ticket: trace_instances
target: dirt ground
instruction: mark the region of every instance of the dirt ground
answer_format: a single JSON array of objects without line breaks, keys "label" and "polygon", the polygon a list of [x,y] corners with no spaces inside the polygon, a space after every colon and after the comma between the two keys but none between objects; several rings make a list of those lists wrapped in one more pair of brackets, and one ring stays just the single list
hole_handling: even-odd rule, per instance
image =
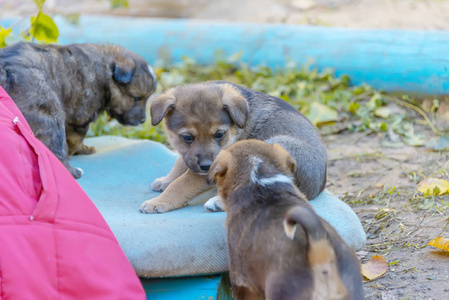
[{"label": "dirt ground", "polygon": [[[324,136],[329,155],[328,182],[327,188],[350,204],[360,218],[368,236],[367,244],[358,254],[363,264],[374,255],[382,255],[389,263],[388,271],[381,277],[364,283],[366,298],[387,300],[400,299],[449,299],[449,253],[425,245],[429,240],[440,235],[449,237],[448,226],[449,196],[425,197],[416,193],[418,184],[422,180],[429,177],[449,178],[449,152],[434,152],[424,147],[412,147],[404,146],[393,148],[385,146],[383,138],[375,134],[368,135],[363,133],[351,134],[344,133]],[[46,10],[67,12],[112,14],[157,17],[183,17],[224,21],[259,22],[283,22],[295,24],[308,24],[330,26],[367,28],[449,30],[449,1],[439,0],[259,0],[220,0],[216,1],[198,0],[129,0],[129,9],[110,10],[109,1],[89,1],[47,0]],[[34,6],[31,0],[0,0],[0,17],[33,14]],[[428,136],[433,136],[429,129]]]},{"label": "dirt ground", "polygon": [[448,237],[448,232],[445,227],[448,223],[448,196],[431,197],[426,198],[416,192],[418,182],[427,177],[442,177],[448,179],[449,159],[449,152],[433,152],[427,149],[404,146],[397,148],[389,148],[382,145],[382,138],[373,134],[340,134],[323,137],[328,147],[329,162],[328,189],[349,203],[361,220],[368,237],[367,245],[358,254],[363,264],[374,255],[382,255],[390,265],[387,272],[379,278],[364,283],[366,299],[449,299],[449,253],[425,245],[429,240],[441,235]]}]

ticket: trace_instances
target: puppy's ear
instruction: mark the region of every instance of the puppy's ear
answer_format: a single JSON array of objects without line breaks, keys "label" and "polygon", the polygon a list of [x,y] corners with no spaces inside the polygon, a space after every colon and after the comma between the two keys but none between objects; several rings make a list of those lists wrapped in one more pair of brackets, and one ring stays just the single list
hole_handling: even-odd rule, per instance
[{"label": "puppy's ear", "polygon": [[126,55],[122,56],[118,55],[117,54],[115,62],[113,64],[113,76],[116,81],[120,84],[129,84],[136,70],[136,65],[134,60],[130,57],[126,57]]},{"label": "puppy's ear", "polygon": [[228,170],[229,156],[228,152],[224,150],[219,153],[219,154],[215,159],[208,173],[208,183],[216,182],[217,178],[220,177],[224,176]]},{"label": "puppy's ear", "polygon": [[289,170],[294,174],[296,170],[297,166],[296,160],[292,157],[288,151],[279,144],[278,143],[274,143],[273,146],[276,153],[282,157],[282,164],[283,162],[288,170]]},{"label": "puppy's ear", "polygon": [[174,108],[174,103],[175,105],[176,99],[175,97],[172,93],[168,92],[159,96],[151,102],[150,109],[150,110],[152,125],[155,126],[161,122],[162,120],[170,110]]},{"label": "puppy's ear", "polygon": [[229,114],[231,118],[238,127],[243,128],[246,124],[247,119],[249,111],[249,106],[246,98],[245,98],[237,91],[233,87],[229,85],[222,85],[223,96],[222,100],[224,108]]}]

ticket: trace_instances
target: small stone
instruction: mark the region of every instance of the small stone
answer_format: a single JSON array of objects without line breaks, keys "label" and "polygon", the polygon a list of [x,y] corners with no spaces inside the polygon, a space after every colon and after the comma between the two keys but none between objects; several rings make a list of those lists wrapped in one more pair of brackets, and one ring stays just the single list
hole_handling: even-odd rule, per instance
[{"label": "small stone", "polygon": [[412,279],[417,279],[418,276],[415,274],[413,274],[411,275]]},{"label": "small stone", "polygon": [[388,275],[390,279],[394,279],[397,275],[393,273],[391,273]]},{"label": "small stone", "polygon": [[432,275],[428,275],[426,278],[426,279],[431,280],[435,280],[436,278],[436,276]]}]

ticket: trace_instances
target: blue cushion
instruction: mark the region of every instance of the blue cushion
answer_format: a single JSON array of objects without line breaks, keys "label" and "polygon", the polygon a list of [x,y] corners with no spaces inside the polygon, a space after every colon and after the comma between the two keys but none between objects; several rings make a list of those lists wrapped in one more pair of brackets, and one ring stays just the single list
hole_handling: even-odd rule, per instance
[{"label": "blue cushion", "polygon": [[[129,260],[140,277],[161,277],[220,273],[228,270],[228,263],[224,212],[209,212],[200,204],[192,204],[184,208],[163,214],[143,214],[138,211],[143,201],[153,198],[159,194],[150,190],[149,185],[155,178],[167,175],[176,160],[177,155],[161,144],[146,140],[133,140],[112,136],[85,139],[85,145],[96,147],[97,153],[93,155],[71,157],[71,166],[83,168],[85,174],[77,181],[95,203],[112,230]],[[360,222],[350,207],[326,191],[311,202],[318,214],[328,221],[351,247],[358,249],[364,245],[366,237]]]}]

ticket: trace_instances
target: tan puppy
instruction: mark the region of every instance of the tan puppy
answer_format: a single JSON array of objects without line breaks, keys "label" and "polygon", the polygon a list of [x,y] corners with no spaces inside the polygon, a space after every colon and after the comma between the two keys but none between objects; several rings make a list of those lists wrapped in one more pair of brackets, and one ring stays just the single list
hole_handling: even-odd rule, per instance
[{"label": "tan puppy", "polygon": [[296,299],[312,300],[349,299],[364,299],[359,262],[353,250],[348,247],[332,227],[318,216],[308,203],[305,197],[294,184],[292,176],[296,168],[295,161],[287,151],[277,144],[272,145],[256,140],[245,140],[234,144],[219,154],[211,167],[209,178],[217,182],[218,191],[224,202],[227,213],[226,225],[228,230],[228,249],[230,260],[230,275],[234,299],[265,299],[269,300]]},{"label": "tan puppy", "polygon": [[104,111],[124,125],[137,125],[143,123],[146,117],[146,101],[156,88],[156,77],[144,59],[136,53],[115,45],[73,44],[65,46],[53,45],[39,45],[31,43],[18,43],[12,46],[0,49],[0,84],[12,98],[23,114],[37,138],[41,140],[58,158],[75,178],[80,178],[83,170],[70,166],[68,159],[70,155],[95,153],[95,148],[86,146],[83,141],[90,125]]},{"label": "tan puppy", "polygon": [[[207,183],[206,175],[214,159],[221,149],[225,148],[237,141],[252,138],[282,145],[296,160],[298,167],[294,175],[295,183],[309,199],[315,198],[324,188],[326,180],[326,153],[324,145],[316,129],[299,111],[281,99],[227,82],[220,81],[195,84],[174,88],[154,100],[151,104],[152,125],[158,125],[164,118],[170,143],[181,154],[174,167],[166,177],[158,178],[152,183],[151,188],[156,191],[164,191],[161,195],[142,204],[140,211],[147,213],[164,212],[180,208],[197,195],[214,186]],[[205,204],[210,209],[221,208],[220,197],[214,197]]]}]

